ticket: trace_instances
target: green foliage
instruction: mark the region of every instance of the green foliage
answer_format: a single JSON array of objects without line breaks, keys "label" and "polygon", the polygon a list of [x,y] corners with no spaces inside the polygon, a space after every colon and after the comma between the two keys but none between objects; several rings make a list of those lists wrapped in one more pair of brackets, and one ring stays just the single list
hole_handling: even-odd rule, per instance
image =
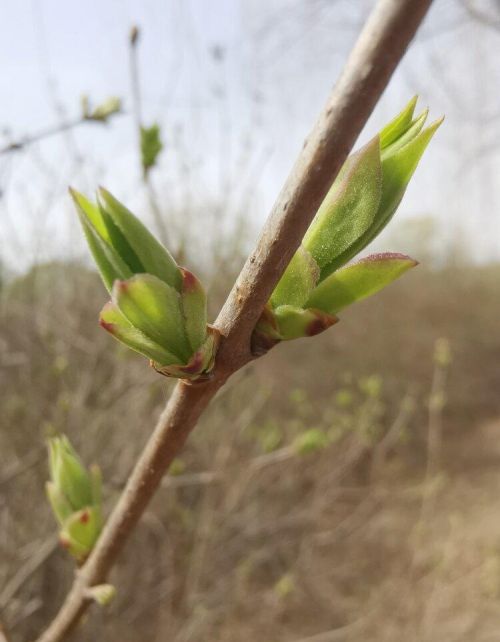
[{"label": "green foliage", "polygon": [[92,549],[98,537],[102,527],[101,494],[101,481],[99,469],[93,466],[88,472],[81,462],[76,452],[66,437],[62,436],[49,439],[49,465],[51,480],[46,485],[46,492],[55,516],[61,528],[60,535],[60,542],[80,564],[88,555]]},{"label": "green foliage", "polygon": [[156,164],[158,156],[163,148],[163,144],[161,140],[161,133],[160,126],[156,123],[148,127],[141,127],[140,132],[140,141],[142,165],[144,173],[147,174],[152,167]]},{"label": "green foliage", "polygon": [[352,265],[344,266],[373,240],[390,221],[403,197],[409,182],[426,148],[442,120],[438,120],[424,129],[428,110],[413,118],[417,98],[413,98],[403,110],[374,138],[360,150],[348,158],[320,207],[301,244],[271,296],[252,337],[252,346],[256,355],[264,352],[279,341],[315,335],[337,322],[336,312],[381,290],[418,262],[402,254],[386,253],[369,256]]}]

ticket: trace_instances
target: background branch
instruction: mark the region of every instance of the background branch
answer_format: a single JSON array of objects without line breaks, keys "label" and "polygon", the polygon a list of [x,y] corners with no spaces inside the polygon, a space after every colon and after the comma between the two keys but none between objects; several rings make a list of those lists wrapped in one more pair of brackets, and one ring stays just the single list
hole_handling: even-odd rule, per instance
[{"label": "background branch", "polygon": [[95,547],[84,566],[77,573],[74,584],[58,614],[38,642],[56,642],[64,638],[75,626],[89,604],[86,589],[103,581],[132,530],[158,487],[166,470],[183,445],[202,412],[230,375],[251,360],[250,336],[265,304],[300,242],[319,205],[326,194],[433,0],[379,0],[351,53],[345,68],[278,198],[255,249],[246,262],[216,322],[223,336],[213,377],[210,381],[194,385],[178,383]]}]

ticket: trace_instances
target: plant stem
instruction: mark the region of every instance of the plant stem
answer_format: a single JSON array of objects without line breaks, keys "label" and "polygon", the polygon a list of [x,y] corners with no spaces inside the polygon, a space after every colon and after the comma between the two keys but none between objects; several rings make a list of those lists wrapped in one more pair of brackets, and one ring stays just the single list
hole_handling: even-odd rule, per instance
[{"label": "plant stem", "polygon": [[100,537],[87,561],[77,574],[74,584],[58,614],[37,642],[59,642],[73,629],[89,604],[86,589],[105,580],[123,545],[157,489],[166,470],[182,447],[201,414],[229,376],[254,358],[250,350],[251,334],[267,300],[301,241],[306,230],[357,138],[433,0],[379,0],[348,59],[346,66],[283,188],[259,238],[256,249],[250,255],[216,321],[216,325],[223,337],[212,379],[207,382],[190,385],[178,383],[164,411]]}]

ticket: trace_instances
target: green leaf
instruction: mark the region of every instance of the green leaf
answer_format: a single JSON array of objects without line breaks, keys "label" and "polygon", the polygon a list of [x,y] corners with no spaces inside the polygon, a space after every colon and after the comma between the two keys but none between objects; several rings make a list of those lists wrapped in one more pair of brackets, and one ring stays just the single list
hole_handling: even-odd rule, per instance
[{"label": "green leaf", "polygon": [[356,263],[345,267],[332,274],[317,286],[306,305],[320,309],[329,314],[335,314],[344,308],[377,292],[385,287],[409,269],[417,265],[416,261],[405,255],[392,253],[375,254],[365,258]]},{"label": "green leaf", "polygon": [[185,334],[179,293],[172,287],[151,274],[139,274],[126,281],[115,281],[112,292],[112,300],[129,322],[153,341],[184,361],[188,360],[192,353]]},{"label": "green leaf", "polygon": [[177,364],[181,363],[182,359],[176,356],[149,338],[142,332],[131,324],[114,303],[108,302],[101,311],[99,321],[100,325],[117,339],[133,350],[162,365]]},{"label": "green leaf", "polygon": [[407,131],[391,144],[384,149],[381,156],[382,160],[382,165],[387,157],[401,149],[418,135],[422,129],[427,119],[429,111],[427,108],[413,121]]},{"label": "green leaf", "polygon": [[147,273],[154,275],[180,292],[182,279],[179,268],[169,252],[162,246],[137,217],[136,217],[104,188],[99,188],[98,193],[98,200],[101,210],[108,214],[127,240]]},{"label": "green leaf", "polygon": [[333,185],[321,206],[304,238],[303,244],[313,257],[321,269],[321,280],[331,272],[330,267],[337,257],[350,248],[369,228],[373,221],[381,200],[382,177],[380,157],[380,145],[378,135],[349,159],[349,167]]},{"label": "green leaf", "polygon": [[93,256],[105,286],[109,292],[115,280],[120,279],[126,279],[132,276],[132,271],[115,250],[112,246],[110,237],[99,208],[90,203],[85,197],[74,190],[70,189],[71,195],[75,203],[80,221],[90,250]]},{"label": "green leaf", "polygon": [[383,150],[403,135],[408,129],[411,126],[414,112],[418,98],[418,96],[414,96],[408,103],[403,110],[380,131],[380,144]]},{"label": "green leaf", "polygon": [[271,296],[271,303],[273,307],[277,307],[287,304],[300,307],[305,303],[316,284],[319,278],[320,271],[318,265],[309,252],[301,245],[300,245]]},{"label": "green leaf", "polygon": [[161,133],[159,125],[156,123],[149,127],[141,127],[140,132],[141,152],[142,164],[145,174],[156,164],[157,158],[163,147],[161,139]]},{"label": "green leaf", "polygon": [[181,268],[182,275],[181,306],[186,334],[191,348],[193,352],[197,351],[205,340],[207,335],[207,298],[203,286],[196,276],[186,269]]},{"label": "green leaf", "polygon": [[303,337],[313,336],[322,332],[339,320],[336,317],[315,309],[303,309],[288,305],[283,305],[273,311],[279,328],[279,332],[282,340],[290,340]]}]

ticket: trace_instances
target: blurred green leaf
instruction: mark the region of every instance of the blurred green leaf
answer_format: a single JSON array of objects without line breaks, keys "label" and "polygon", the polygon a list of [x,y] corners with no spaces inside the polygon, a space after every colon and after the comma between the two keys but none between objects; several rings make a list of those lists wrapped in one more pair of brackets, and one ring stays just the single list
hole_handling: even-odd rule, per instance
[{"label": "blurred green leaf", "polygon": [[161,133],[160,126],[156,123],[148,127],[141,127],[140,132],[141,155],[144,172],[146,173],[156,164],[157,158],[163,148],[163,144],[161,140]]}]

